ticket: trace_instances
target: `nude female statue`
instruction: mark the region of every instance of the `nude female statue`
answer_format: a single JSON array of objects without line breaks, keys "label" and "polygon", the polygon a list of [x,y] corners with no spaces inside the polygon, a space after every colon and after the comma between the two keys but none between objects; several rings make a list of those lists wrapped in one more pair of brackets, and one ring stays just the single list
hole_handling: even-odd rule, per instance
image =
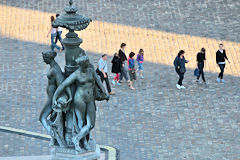
[{"label": "nude female statue", "polygon": [[[57,53],[53,51],[47,51],[49,52],[44,52],[42,53],[43,59],[45,63],[50,65],[50,68],[47,74],[48,80],[47,91],[48,99],[44,107],[41,112],[39,119],[40,121],[51,137],[54,137],[55,135],[54,131],[51,125],[52,122],[49,122],[52,120],[48,120],[49,115],[52,114],[53,110],[52,106],[52,98],[58,86],[64,81],[65,77],[61,70],[60,66],[57,63],[54,59],[56,57]],[[57,101],[58,101],[58,105],[54,107],[63,107],[67,105],[72,99],[72,96],[71,91],[69,87],[66,88],[66,93],[64,92],[62,93]]]},{"label": "nude female statue", "polygon": [[53,97],[53,104],[57,104],[56,100],[59,96],[64,90],[67,87],[74,83],[76,84],[76,89],[75,94],[73,100],[73,106],[77,121],[78,132],[72,139],[73,142],[77,151],[81,150],[80,145],[79,147],[80,140],[84,140],[83,145],[86,150],[89,150],[89,148],[86,137],[94,127],[95,123],[95,98],[94,94],[96,85],[99,87],[106,100],[110,99],[109,98],[108,94],[107,94],[103,85],[96,73],[93,66],[91,65],[87,56],[83,56],[79,57],[75,60],[79,67],[76,71],[72,73],[69,77],[65,79],[62,83],[57,89]]}]

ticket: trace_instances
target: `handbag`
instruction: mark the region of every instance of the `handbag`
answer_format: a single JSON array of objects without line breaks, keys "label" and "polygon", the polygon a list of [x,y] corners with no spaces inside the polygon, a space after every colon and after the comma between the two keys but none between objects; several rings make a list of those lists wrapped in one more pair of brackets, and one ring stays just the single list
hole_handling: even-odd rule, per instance
[{"label": "handbag", "polygon": [[198,77],[200,73],[199,74],[199,69],[197,67],[194,71],[194,76]]}]

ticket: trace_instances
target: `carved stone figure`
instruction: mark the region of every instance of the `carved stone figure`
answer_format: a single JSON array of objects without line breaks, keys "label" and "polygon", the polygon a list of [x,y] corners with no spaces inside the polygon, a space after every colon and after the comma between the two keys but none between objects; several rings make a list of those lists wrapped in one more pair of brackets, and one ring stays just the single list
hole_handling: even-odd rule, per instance
[{"label": "carved stone figure", "polygon": [[[61,121],[61,115],[57,115],[57,113],[53,110],[52,105],[52,99],[55,92],[58,86],[63,82],[65,78],[63,73],[62,72],[60,67],[56,62],[54,59],[56,57],[57,53],[52,51],[47,51],[49,52],[44,52],[42,53],[43,59],[45,63],[50,65],[50,68],[47,74],[48,79],[48,83],[47,90],[48,99],[40,115],[39,119],[42,124],[52,138],[52,142],[50,143],[54,144],[54,140],[55,138],[58,142],[60,146],[66,146],[64,141],[62,140],[60,141],[59,139],[63,139],[63,126],[59,126],[58,128],[58,132],[62,132],[61,133],[57,133],[57,131],[55,127],[53,126],[55,125],[57,121],[56,120]],[[58,107],[63,108],[67,107],[68,103],[72,100],[72,96],[71,91],[69,87],[66,88],[66,94],[64,90],[61,95],[57,101],[58,101]],[[51,115],[49,119],[48,118],[51,113]],[[60,123],[61,125],[64,123]]]}]

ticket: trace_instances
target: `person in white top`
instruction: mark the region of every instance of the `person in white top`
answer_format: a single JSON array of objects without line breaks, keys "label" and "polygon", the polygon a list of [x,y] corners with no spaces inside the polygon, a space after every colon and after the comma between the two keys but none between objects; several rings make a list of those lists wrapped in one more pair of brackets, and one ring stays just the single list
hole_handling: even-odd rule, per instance
[{"label": "person in white top", "polygon": [[[62,27],[58,27],[57,30],[57,35],[55,41],[56,44],[58,40],[59,40],[62,46],[62,50],[64,50],[64,46],[62,42],[62,36],[61,38],[62,30],[63,30]],[[60,16],[59,14],[56,14],[56,18]]]},{"label": "person in white top", "polygon": [[49,31],[47,35],[47,38],[51,32],[51,49],[53,52],[55,47],[56,48],[59,50],[62,49],[58,46],[57,46],[55,42],[54,41],[54,40],[57,35],[57,29],[52,27],[52,24],[55,19],[52,15],[51,18],[51,26]]},{"label": "person in white top", "polygon": [[96,71],[97,74],[99,75],[102,82],[105,81],[106,83],[107,88],[108,92],[110,95],[114,95],[114,92],[112,92],[108,77],[108,73],[107,75],[108,70],[107,61],[106,62],[107,58],[107,55],[105,54],[103,54],[101,58],[100,58],[98,63],[98,67]]},{"label": "person in white top", "polygon": [[217,82],[221,82],[224,83],[223,77],[225,65],[226,65],[225,58],[229,63],[230,65],[230,62],[226,54],[225,48],[224,50],[223,48],[223,44],[220,44],[219,47],[219,49],[216,53],[216,62],[220,69],[220,72],[217,78]]}]

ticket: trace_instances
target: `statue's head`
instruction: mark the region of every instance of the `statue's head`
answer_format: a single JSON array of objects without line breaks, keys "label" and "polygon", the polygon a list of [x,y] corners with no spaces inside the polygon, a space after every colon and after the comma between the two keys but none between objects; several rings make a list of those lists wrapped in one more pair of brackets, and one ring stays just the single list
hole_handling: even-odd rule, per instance
[{"label": "statue's head", "polygon": [[89,64],[89,58],[86,56],[80,56],[82,57],[78,57],[75,61],[80,67],[87,67]]},{"label": "statue's head", "polygon": [[50,64],[53,59],[54,61],[55,56],[56,58],[57,53],[54,51],[45,51],[47,52],[42,52],[43,59],[46,64]]}]

